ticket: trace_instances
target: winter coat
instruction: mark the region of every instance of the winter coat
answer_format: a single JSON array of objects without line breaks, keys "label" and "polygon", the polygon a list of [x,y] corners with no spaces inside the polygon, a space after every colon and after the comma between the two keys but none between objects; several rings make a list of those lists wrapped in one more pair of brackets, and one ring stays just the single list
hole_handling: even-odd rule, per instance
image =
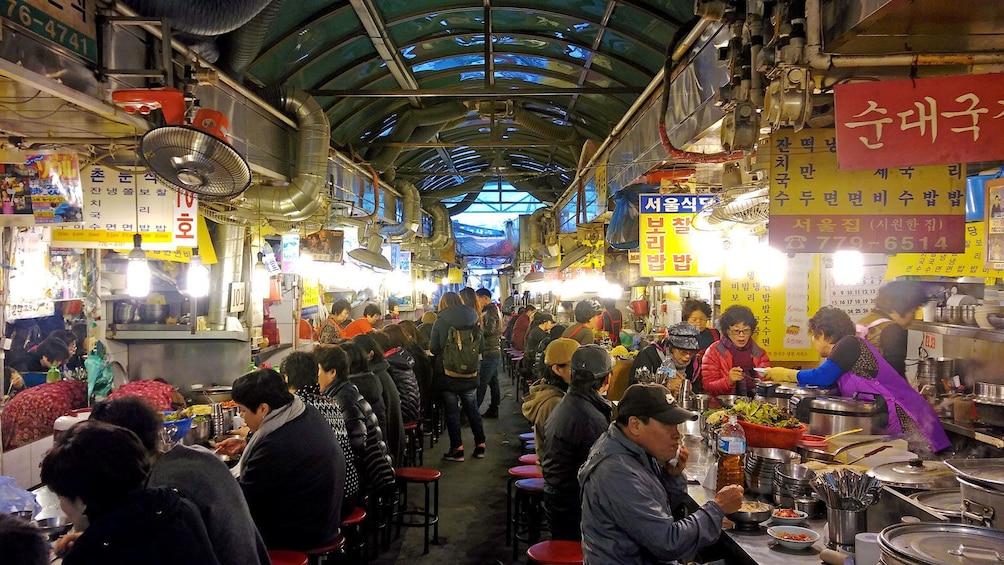
[{"label": "winter coat", "polygon": [[683,520],[674,520],[671,509],[686,497],[686,480],[685,476],[669,477],[643,448],[626,437],[614,422],[596,441],[578,475],[581,486],[582,544],[585,565],[661,565],[691,558],[701,549],[715,543],[720,535],[724,513],[717,503],[709,501]]},{"label": "winter coat", "polygon": [[[729,372],[733,365],[731,352],[727,349],[722,341],[718,341],[708,348],[702,360],[701,373],[703,391],[711,396],[728,395],[735,394],[736,386],[729,379]],[[767,353],[756,343],[752,343],[752,354],[754,367],[768,367],[770,363]],[[756,391],[747,391],[751,394]]]},{"label": "winter coat", "polygon": [[472,308],[464,304],[448,307],[440,312],[433,328],[430,349],[435,358],[436,367],[434,371],[434,388],[440,391],[447,391],[459,393],[478,388],[478,378],[463,378],[449,377],[443,372],[442,357],[446,339],[451,327],[459,329],[471,329],[479,327],[478,313]]},{"label": "winter coat", "polygon": [[368,494],[385,489],[395,484],[395,474],[386,445],[383,440],[383,435],[371,406],[352,382],[345,379],[338,378],[323,391],[323,395],[334,400],[343,414],[354,454],[363,494]]},{"label": "winter coat", "polygon": [[139,563],[154,565],[175,565],[182,563],[213,565],[218,564],[205,526],[195,505],[167,486],[135,491],[120,505],[99,517],[90,517],[90,525],[75,542],[61,562],[65,565],[133,565]]},{"label": "winter coat", "polygon": [[435,396],[433,390],[433,361],[423,349],[416,344],[413,343],[408,346],[407,350],[411,355],[414,360],[414,372],[417,382],[420,395],[420,412],[423,417],[432,414],[432,402]]},{"label": "winter coat", "polygon": [[524,398],[522,406],[522,414],[533,424],[535,444],[540,445],[540,436],[549,417],[566,392],[559,387],[542,380],[530,386],[529,392]]},{"label": "winter coat", "polygon": [[389,373],[389,365],[385,359],[371,361],[369,368],[376,375],[380,382],[382,391],[381,395],[386,409],[386,427],[381,425],[389,451],[396,467],[404,458],[404,421],[402,417],[400,395],[394,382]]},{"label": "winter coat", "polygon": [[581,323],[577,323],[571,326],[570,326],[562,333],[562,337],[573,339],[582,345],[595,344],[595,333],[593,328],[587,324]]},{"label": "winter coat", "polygon": [[196,506],[206,527],[215,554],[221,565],[247,565],[255,563],[266,564],[270,562],[264,542],[253,520],[239,485],[225,465],[209,450],[196,446],[177,445],[155,461],[147,480],[147,487],[168,487],[176,489]]},{"label": "winter coat", "polygon": [[421,416],[421,399],[419,386],[415,371],[415,360],[408,350],[401,348],[394,348],[386,353],[385,359],[389,365],[388,371],[398,391],[400,399],[402,419],[406,424],[418,421]]},{"label": "winter coat", "polygon": [[501,356],[501,349],[500,340],[502,332],[502,323],[498,307],[494,303],[490,303],[482,309],[482,342],[481,353],[482,357],[488,358]]},{"label": "winter coat", "polygon": [[[549,332],[543,330],[538,326],[533,326],[530,330],[525,341],[524,357],[531,356],[531,363],[537,364],[535,358],[538,352],[540,352],[540,344],[549,338]],[[535,366],[533,370],[537,370]]]},{"label": "winter coat", "polygon": [[350,374],[348,378],[355,386],[369,404],[376,418],[385,442],[387,438],[387,408],[384,400],[383,385],[378,376],[370,371],[362,373]]},{"label": "winter coat", "polygon": [[577,471],[585,461],[593,444],[603,433],[610,423],[611,409],[594,388],[571,387],[547,419],[537,447],[545,483],[545,492],[554,495],[577,497],[579,490]]},{"label": "winter coat", "polygon": [[321,546],[331,542],[337,537],[341,521],[341,504],[344,496],[345,468],[346,460],[329,424],[316,409],[308,405],[303,413],[257,441],[253,450],[243,458],[243,472],[238,480],[251,513],[268,548],[276,549],[304,550]]},{"label": "winter coat", "polygon": [[531,317],[537,311],[532,311],[528,314],[526,311],[517,318],[513,326],[511,337],[512,346],[521,351],[524,351],[525,345],[525,340],[530,328],[532,322]]}]

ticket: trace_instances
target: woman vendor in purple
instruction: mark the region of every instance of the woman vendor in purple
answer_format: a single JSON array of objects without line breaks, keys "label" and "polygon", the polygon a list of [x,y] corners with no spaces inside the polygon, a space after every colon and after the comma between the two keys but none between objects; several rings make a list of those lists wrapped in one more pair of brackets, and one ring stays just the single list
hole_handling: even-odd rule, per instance
[{"label": "woman vendor in purple", "polygon": [[779,367],[768,367],[766,377],[772,381],[797,382],[801,386],[831,387],[835,382],[842,396],[850,397],[859,392],[884,397],[889,409],[889,423],[885,433],[905,436],[912,450],[916,450],[923,439],[930,452],[937,452],[949,447],[950,443],[933,409],[926,401],[882,356],[868,341],[857,337],[855,325],[845,312],[825,305],[808,322],[812,345],[825,360],[818,368],[798,371]]}]

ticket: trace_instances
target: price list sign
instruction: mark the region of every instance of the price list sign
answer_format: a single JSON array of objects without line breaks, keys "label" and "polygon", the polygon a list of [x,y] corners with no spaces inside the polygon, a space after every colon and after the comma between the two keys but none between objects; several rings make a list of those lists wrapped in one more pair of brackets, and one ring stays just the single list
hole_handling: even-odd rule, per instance
[{"label": "price list sign", "polygon": [[160,182],[153,173],[142,170],[131,173],[100,166],[92,166],[83,170],[84,197],[83,223],[76,229],[53,229],[53,245],[61,247],[82,248],[129,249],[133,248],[133,234],[142,234],[144,250],[174,250],[179,247],[197,247],[197,229],[198,205],[197,196],[191,193],[180,193],[169,189]]},{"label": "price list sign", "polygon": [[804,129],[799,132],[778,129],[770,137],[770,209],[769,242],[772,247],[788,253],[828,253],[843,249],[852,249],[867,253],[954,253],[963,251],[965,243],[965,166],[960,164],[898,167],[846,172],[837,170],[837,144],[833,129]]},{"label": "price list sign", "polygon": [[1004,270],[989,269],[984,259],[984,226],[982,222],[970,222],[965,226],[965,250],[961,253],[896,254],[890,257],[884,278],[888,280],[907,275],[913,276],[978,277],[989,279],[1004,277]]},{"label": "price list sign", "polygon": [[758,330],[753,339],[765,350],[772,361],[818,361],[818,353],[812,348],[808,332],[808,320],[820,307],[820,276],[817,255],[800,254],[788,259],[785,281],[778,285],[764,285],[758,279],[755,272],[751,271],[737,278],[723,277],[721,299],[723,309],[733,305],[743,305],[749,307],[758,321]]},{"label": "price list sign", "polygon": [[695,247],[695,241],[698,237],[692,227],[692,220],[695,214],[714,201],[716,197],[705,195],[684,195],[640,194],[639,199],[639,216],[641,264],[641,276],[664,277],[679,277],[705,275],[717,275],[718,269],[717,264],[711,272],[706,268],[702,270]]}]

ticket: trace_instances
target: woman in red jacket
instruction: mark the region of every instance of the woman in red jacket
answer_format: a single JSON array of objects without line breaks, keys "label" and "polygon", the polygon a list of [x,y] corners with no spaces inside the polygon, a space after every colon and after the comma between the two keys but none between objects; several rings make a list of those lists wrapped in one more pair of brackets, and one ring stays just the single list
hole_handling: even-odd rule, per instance
[{"label": "woman in red jacket", "polygon": [[734,305],[726,309],[720,318],[720,326],[723,330],[721,339],[711,345],[705,353],[702,361],[701,374],[704,392],[713,396],[734,394],[754,396],[757,376],[753,370],[754,367],[767,367],[770,363],[766,352],[753,341],[752,334],[757,330],[757,320],[750,309],[746,306]]}]

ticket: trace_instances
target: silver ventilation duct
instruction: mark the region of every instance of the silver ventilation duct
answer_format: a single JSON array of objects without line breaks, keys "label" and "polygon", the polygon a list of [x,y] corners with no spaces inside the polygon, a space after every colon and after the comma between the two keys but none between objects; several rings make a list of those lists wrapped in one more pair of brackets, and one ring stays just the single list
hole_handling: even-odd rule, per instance
[{"label": "silver ventilation duct", "polygon": [[310,217],[325,202],[322,193],[327,175],[330,138],[330,125],[324,111],[311,96],[302,91],[287,87],[282,87],[275,102],[282,110],[295,116],[299,134],[295,177],[284,187],[275,187],[267,185],[252,185],[243,195],[250,209],[260,210],[261,215],[269,219],[297,221]]},{"label": "silver ventilation duct", "polygon": [[421,225],[421,208],[420,195],[419,191],[415,185],[407,181],[400,181],[394,186],[402,195],[403,202],[402,205],[403,210],[401,223],[394,225],[390,225],[379,228],[379,234],[385,238],[400,238],[417,232]]},{"label": "silver ventilation duct", "polygon": [[545,216],[547,212],[547,207],[541,207],[534,211],[530,216],[528,224],[528,238],[531,251],[536,259],[543,259],[551,255],[544,241],[544,232]]},{"label": "silver ventilation duct", "polygon": [[243,266],[245,227],[241,225],[227,224],[217,224],[213,239],[213,244],[218,256],[218,262],[211,267],[211,285],[209,297],[208,323],[211,330],[224,330],[229,311],[230,283],[241,280]]},{"label": "silver ventilation duct", "polygon": [[449,214],[444,204],[438,202],[436,203],[427,205],[427,211],[433,219],[433,230],[428,242],[429,249],[438,250],[444,249],[452,243],[456,244],[453,232],[452,222]]}]

